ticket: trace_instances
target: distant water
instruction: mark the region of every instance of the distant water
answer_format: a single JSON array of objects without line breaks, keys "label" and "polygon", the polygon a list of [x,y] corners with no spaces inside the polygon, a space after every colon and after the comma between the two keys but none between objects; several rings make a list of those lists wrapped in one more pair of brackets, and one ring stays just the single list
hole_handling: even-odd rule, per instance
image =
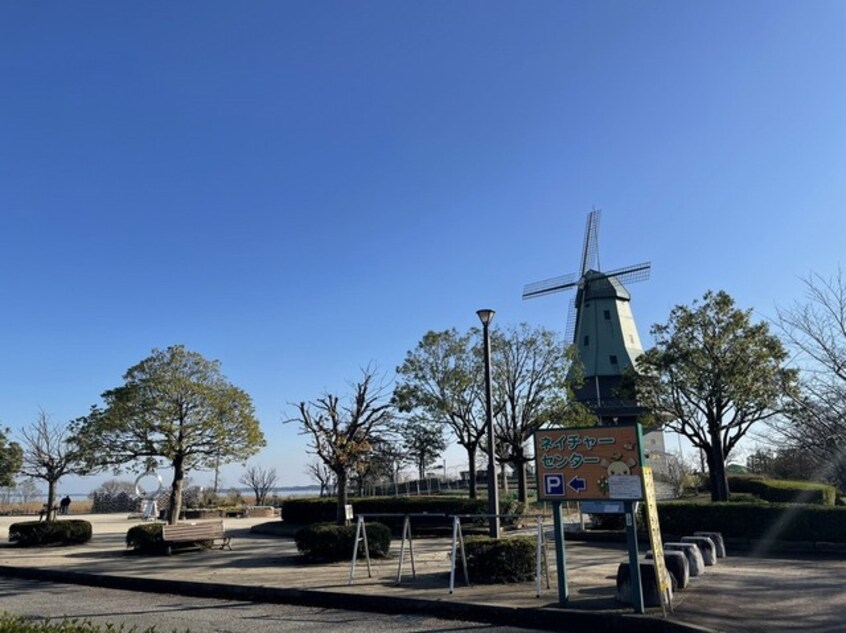
[{"label": "distant water", "polygon": [[[303,486],[281,487],[272,488],[267,496],[276,496],[282,498],[293,496],[315,496],[319,495],[320,487],[316,485],[312,486]],[[66,493],[60,490],[57,494],[57,499],[61,499],[65,495],[69,496],[72,500],[87,500],[90,493],[84,493],[72,492]],[[235,489],[244,496],[253,496],[253,491],[248,488],[240,487]],[[225,488],[218,491],[219,496],[226,496],[232,488]],[[46,502],[46,492],[39,496]],[[167,481],[165,485],[167,488]]]}]

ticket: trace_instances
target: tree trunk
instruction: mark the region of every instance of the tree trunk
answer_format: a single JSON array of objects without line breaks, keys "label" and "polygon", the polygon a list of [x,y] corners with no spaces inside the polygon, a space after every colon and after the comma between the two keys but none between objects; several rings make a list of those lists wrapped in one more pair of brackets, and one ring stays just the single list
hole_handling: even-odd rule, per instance
[{"label": "tree trunk", "polygon": [[469,489],[468,493],[470,499],[477,499],[476,466],[476,446],[472,447],[466,447],[468,457],[469,481]]},{"label": "tree trunk", "polygon": [[515,467],[517,471],[517,476],[518,480],[517,485],[518,501],[524,504],[526,504],[528,500],[528,479],[526,469],[526,462],[521,460],[515,463]]},{"label": "tree trunk", "polygon": [[715,438],[712,432],[711,444],[706,451],[709,470],[709,475],[712,501],[717,502],[728,501],[729,493],[725,464],[719,432]]},{"label": "tree trunk", "polygon": [[45,514],[45,521],[56,521],[56,511],[55,509],[57,505],[56,500],[56,496],[57,480],[48,480],[48,487],[47,506]]},{"label": "tree trunk", "polygon": [[180,455],[173,460],[174,475],[169,502],[168,515],[168,524],[175,525],[178,521],[181,511],[183,486],[185,474],[183,464],[183,458]]},{"label": "tree trunk", "polygon": [[348,499],[347,492],[347,472],[342,468],[339,472],[336,472],[337,494],[336,521],[338,525],[345,525],[346,521],[346,507]]},{"label": "tree trunk", "polygon": [[501,488],[503,493],[507,495],[509,491],[508,477],[507,470],[507,464],[503,461],[500,465],[501,476],[502,484]]}]

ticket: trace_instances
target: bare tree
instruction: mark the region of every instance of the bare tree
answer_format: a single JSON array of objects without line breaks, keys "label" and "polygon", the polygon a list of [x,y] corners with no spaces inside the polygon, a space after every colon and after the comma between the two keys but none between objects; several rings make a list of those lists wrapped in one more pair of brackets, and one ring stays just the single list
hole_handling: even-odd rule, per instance
[{"label": "bare tree", "polygon": [[393,418],[393,407],[387,398],[386,389],[377,382],[373,367],[362,370],[362,378],[352,386],[354,392],[345,405],[339,396],[328,393],[312,402],[301,402],[296,405],[297,416],[283,422],[287,423],[296,422],[301,426],[302,433],[311,437],[310,449],[334,473],[337,484],[337,522],[342,525],[345,520],[345,508],[348,498],[347,484],[358,463],[368,457],[374,441],[383,430],[387,430]]},{"label": "bare tree", "polygon": [[[552,331],[541,328],[532,328],[524,323],[517,326],[495,331],[492,341],[496,430],[499,459],[509,462],[518,476],[518,499],[524,503],[528,501],[527,465],[534,457],[528,449],[529,441],[536,430],[548,422],[566,423],[570,426],[595,423],[595,417],[572,399],[567,377],[572,363],[573,353]],[[503,483],[508,481],[503,474]]]},{"label": "bare tree", "polygon": [[267,495],[277,482],[277,476],[276,469],[272,468],[268,470],[258,466],[249,466],[243,475],[239,478],[239,482],[252,489],[255,497],[255,501],[256,505],[265,505]]},{"label": "bare tree", "polygon": [[23,465],[20,472],[25,476],[45,481],[48,487],[46,520],[50,521],[55,520],[57,485],[60,479],[67,475],[81,475],[87,472],[79,451],[70,444],[66,427],[51,424],[48,414],[41,410],[35,423],[21,430],[23,453]]},{"label": "bare tree", "polygon": [[35,482],[32,478],[25,478],[16,483],[15,490],[21,503],[25,506],[43,493],[39,490]]},{"label": "bare tree", "polygon": [[811,457],[817,468],[817,475],[820,479],[836,482],[841,489],[846,489],[846,392],[846,279],[842,270],[838,270],[830,279],[814,274],[805,279],[805,299],[778,310],[778,323],[788,344],[797,355],[798,362],[802,365],[801,394],[794,399],[794,406],[789,417],[777,426],[787,447]]},{"label": "bare tree", "polygon": [[314,460],[307,465],[305,472],[320,485],[319,497],[323,497],[330,493],[332,488],[333,476],[332,472],[325,463],[319,460]]},{"label": "bare tree", "polygon": [[656,480],[665,482],[671,487],[675,497],[682,497],[686,488],[693,483],[695,464],[680,452],[670,452],[650,451],[649,457],[650,461],[655,463],[654,467]]}]

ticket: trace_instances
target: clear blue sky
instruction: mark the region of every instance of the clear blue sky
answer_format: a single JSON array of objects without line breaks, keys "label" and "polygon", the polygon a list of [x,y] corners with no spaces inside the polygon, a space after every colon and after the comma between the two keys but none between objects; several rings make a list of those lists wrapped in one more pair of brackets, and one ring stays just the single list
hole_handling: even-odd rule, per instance
[{"label": "clear blue sky", "polygon": [[[343,389],[371,361],[390,373],[427,330],[476,325],[476,308],[493,307],[499,324],[523,322],[564,330],[566,295],[521,302],[524,283],[577,270],[586,212],[601,207],[600,257],[606,269],[651,259],[652,280],[632,287],[634,310],[645,345],[650,324],[666,320],[670,307],[722,288],[763,317],[802,295],[801,276],[837,270],[846,236],[846,8],[842,1],[622,2],[371,1],[353,2],[3,2],[0,18],[0,423],[16,428],[34,421],[41,406],[59,423],[81,415],[153,348],[179,343],[221,362],[226,376],[253,396],[269,445],[254,463],[277,468],[283,485],[307,484],[305,439],[279,421],[291,413],[288,403]],[[241,468],[224,470],[224,485],[235,485]],[[85,493],[93,479],[65,487]]]}]

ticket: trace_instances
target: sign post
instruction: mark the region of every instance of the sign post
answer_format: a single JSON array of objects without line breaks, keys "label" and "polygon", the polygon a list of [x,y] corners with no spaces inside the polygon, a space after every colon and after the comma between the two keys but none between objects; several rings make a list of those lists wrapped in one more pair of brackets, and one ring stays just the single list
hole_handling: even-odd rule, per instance
[{"label": "sign post", "polygon": [[552,503],[553,511],[553,521],[554,529],[558,590],[559,602],[560,606],[567,606],[569,599],[569,592],[566,574],[566,559],[564,533],[562,510],[560,501],[556,501]]},{"label": "sign post", "polygon": [[630,425],[543,429],[535,432],[534,439],[539,501],[553,501],[553,514],[555,522],[555,540],[559,587],[559,602],[564,607],[568,600],[563,522],[561,516],[561,501],[615,501],[624,503],[632,583],[632,602],[637,613],[644,612],[635,516],[636,502],[644,499],[644,487],[641,475],[644,462],[640,424]]}]

